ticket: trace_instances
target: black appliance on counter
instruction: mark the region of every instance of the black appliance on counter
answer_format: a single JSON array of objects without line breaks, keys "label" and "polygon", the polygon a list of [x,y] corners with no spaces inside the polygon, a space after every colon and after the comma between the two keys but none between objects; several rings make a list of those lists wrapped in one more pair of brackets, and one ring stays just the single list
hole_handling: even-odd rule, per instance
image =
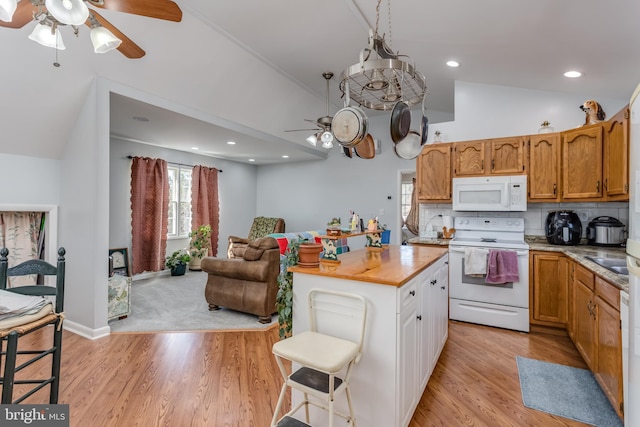
[{"label": "black appliance on counter", "polygon": [[582,233],[582,224],[577,214],[569,210],[563,210],[561,211],[550,211],[546,219],[545,226],[545,232],[548,243],[556,245],[578,245],[580,241]]},{"label": "black appliance on counter", "polygon": [[589,245],[604,246],[622,246],[626,241],[626,229],[624,224],[616,218],[608,216],[599,216],[590,221],[586,230],[587,240]]}]

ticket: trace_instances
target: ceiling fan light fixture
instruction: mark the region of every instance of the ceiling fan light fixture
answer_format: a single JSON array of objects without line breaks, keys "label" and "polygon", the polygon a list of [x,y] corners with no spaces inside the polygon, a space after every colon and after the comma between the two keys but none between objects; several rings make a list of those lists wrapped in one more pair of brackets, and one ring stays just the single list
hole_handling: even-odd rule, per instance
[{"label": "ceiling fan light fixture", "polygon": [[17,0],[0,0],[0,20],[7,22],[11,22],[14,14],[17,7]]},{"label": "ceiling fan light fixture", "polygon": [[94,48],[95,53],[105,53],[115,49],[119,47],[122,41],[116,37],[113,33],[106,28],[102,26],[93,27],[90,33],[90,37]]},{"label": "ceiling fan light fixture", "polygon": [[82,25],[89,17],[89,9],[83,0],[45,0],[45,5],[49,13],[58,21],[63,24],[70,25]]},{"label": "ceiling fan light fixture", "polygon": [[334,138],[333,134],[329,131],[324,131],[321,136],[322,146],[322,148],[328,149],[333,148],[333,142]]},{"label": "ceiling fan light fixture", "polygon": [[50,24],[45,21],[43,21],[36,25],[34,29],[28,37],[30,39],[46,47],[55,48],[59,50],[65,50],[66,48],[63,42],[60,32],[55,24]]},{"label": "ceiling fan light fixture", "polygon": [[315,147],[317,145],[318,139],[317,135],[315,134],[313,134],[306,138],[306,141],[310,144]]}]

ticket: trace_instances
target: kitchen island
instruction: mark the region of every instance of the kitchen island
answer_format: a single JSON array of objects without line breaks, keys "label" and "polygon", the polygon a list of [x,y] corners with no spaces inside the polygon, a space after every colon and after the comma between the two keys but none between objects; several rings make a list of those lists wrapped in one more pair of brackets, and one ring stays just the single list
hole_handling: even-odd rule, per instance
[{"label": "kitchen island", "polygon": [[[368,310],[362,357],[354,369],[351,379],[351,393],[357,425],[363,426],[406,427],[409,423],[448,336],[448,254],[446,248],[389,245],[383,249],[366,248],[340,255],[340,263],[322,263],[316,268],[289,267],[293,274],[293,335],[309,329],[308,292],[315,288],[344,291],[362,295],[367,300]],[[327,425],[326,412],[310,407],[311,425]],[[343,412],[347,411],[345,398],[342,394],[336,401],[336,408]],[[302,397],[294,392],[292,398],[294,406]],[[335,426],[348,425],[342,419],[336,417]],[[295,415],[304,421],[304,410]],[[345,331],[335,330],[330,332],[339,336]]]}]

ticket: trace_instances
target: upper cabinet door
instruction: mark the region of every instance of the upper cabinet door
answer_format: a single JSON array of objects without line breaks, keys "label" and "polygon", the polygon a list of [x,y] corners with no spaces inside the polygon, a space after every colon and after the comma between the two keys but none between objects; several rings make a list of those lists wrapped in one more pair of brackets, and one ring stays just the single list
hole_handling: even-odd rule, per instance
[{"label": "upper cabinet door", "polygon": [[454,144],[454,176],[458,177],[465,176],[474,176],[483,175],[486,173],[485,164],[485,141],[470,141],[468,142],[460,142]]},{"label": "upper cabinet door", "polygon": [[451,202],[451,186],[452,182],[451,171],[451,144],[437,144],[433,145],[425,145],[417,160],[417,197],[420,202]]},{"label": "upper cabinet door", "polygon": [[604,188],[606,196],[608,200],[629,200],[629,172],[628,168],[629,160],[629,110],[628,106],[620,111],[604,124]]},{"label": "upper cabinet door", "polygon": [[563,190],[562,199],[568,199],[601,198],[603,193],[602,164],[603,141],[602,134],[603,124],[596,124],[563,133],[562,148],[562,174]]},{"label": "upper cabinet door", "polygon": [[509,175],[525,174],[525,151],[526,137],[511,137],[492,140],[490,142],[490,155],[491,159],[490,174]]},{"label": "upper cabinet door", "polygon": [[529,143],[529,166],[528,171],[529,201],[536,202],[544,202],[542,201],[557,202],[560,200],[560,133],[549,133],[547,134],[531,135]]}]

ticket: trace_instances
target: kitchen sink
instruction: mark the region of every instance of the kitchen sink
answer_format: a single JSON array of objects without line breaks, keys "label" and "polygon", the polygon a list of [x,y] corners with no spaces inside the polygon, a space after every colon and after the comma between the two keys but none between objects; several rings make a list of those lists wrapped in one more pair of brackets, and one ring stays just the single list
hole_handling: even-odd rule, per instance
[{"label": "kitchen sink", "polygon": [[628,270],[625,258],[607,258],[593,257],[587,256],[586,258],[607,269],[618,274],[628,275]]}]

